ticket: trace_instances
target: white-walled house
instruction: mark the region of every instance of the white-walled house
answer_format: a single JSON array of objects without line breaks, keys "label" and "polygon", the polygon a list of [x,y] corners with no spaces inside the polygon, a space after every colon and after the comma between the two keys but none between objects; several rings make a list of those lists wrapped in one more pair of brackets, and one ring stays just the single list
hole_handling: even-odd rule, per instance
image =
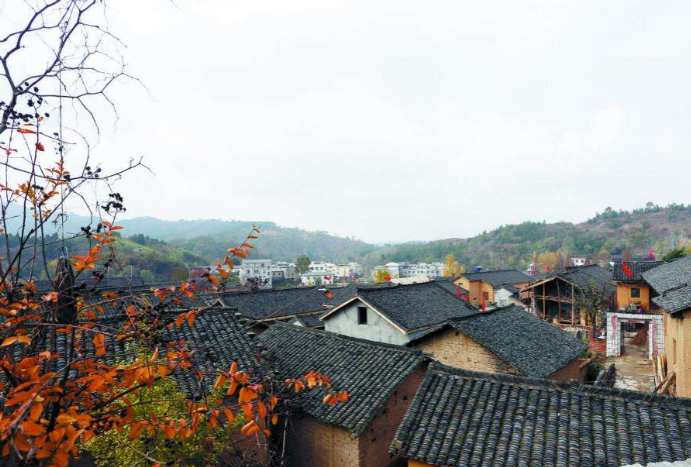
[{"label": "white-walled house", "polygon": [[319,272],[308,272],[300,275],[300,282],[302,286],[311,286],[309,287],[324,285],[332,285],[335,281],[335,277],[327,273]]},{"label": "white-walled house", "polygon": [[324,314],[321,318],[327,331],[358,338],[399,345],[405,345],[431,329],[450,320],[472,315],[478,312],[435,281],[411,285],[387,285],[376,287],[358,287],[356,296]]},{"label": "white-walled house", "polygon": [[240,268],[240,281],[243,283],[249,279],[258,279],[261,288],[272,288],[272,260],[268,259],[246,259],[242,261]]}]

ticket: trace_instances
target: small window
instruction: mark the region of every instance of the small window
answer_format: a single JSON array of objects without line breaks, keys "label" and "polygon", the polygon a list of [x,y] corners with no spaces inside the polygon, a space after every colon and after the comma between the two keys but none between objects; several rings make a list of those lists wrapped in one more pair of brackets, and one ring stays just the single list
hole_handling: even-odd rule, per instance
[{"label": "small window", "polygon": [[367,323],[367,308],[365,307],[358,307],[358,324],[361,325],[366,325]]},{"label": "small window", "polygon": [[631,288],[631,298],[640,298],[640,288]]}]

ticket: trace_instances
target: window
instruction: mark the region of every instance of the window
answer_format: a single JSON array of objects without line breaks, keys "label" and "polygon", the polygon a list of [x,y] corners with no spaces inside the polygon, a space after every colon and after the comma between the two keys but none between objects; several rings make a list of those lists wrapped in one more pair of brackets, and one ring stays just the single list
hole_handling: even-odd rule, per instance
[{"label": "window", "polygon": [[361,325],[366,325],[367,323],[367,308],[365,307],[358,307],[358,324]]},{"label": "window", "polygon": [[483,298],[486,300],[484,301],[489,301],[489,293],[487,292],[483,292]]},{"label": "window", "polygon": [[640,298],[640,288],[631,288],[631,298]]}]

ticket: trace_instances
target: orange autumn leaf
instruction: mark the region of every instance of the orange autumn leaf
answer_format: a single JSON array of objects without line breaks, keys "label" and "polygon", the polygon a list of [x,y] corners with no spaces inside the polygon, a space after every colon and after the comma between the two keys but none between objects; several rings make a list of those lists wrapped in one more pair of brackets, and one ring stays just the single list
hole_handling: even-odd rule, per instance
[{"label": "orange autumn leaf", "polygon": [[96,350],[96,355],[100,357],[105,356],[106,352],[105,345],[105,335],[100,333],[97,333],[92,340]]},{"label": "orange autumn leaf", "polygon": [[27,345],[31,343],[31,339],[27,336],[22,335],[20,336],[13,336],[5,339],[1,345],[0,346],[1,347],[5,347],[14,343],[20,343],[27,344]]}]

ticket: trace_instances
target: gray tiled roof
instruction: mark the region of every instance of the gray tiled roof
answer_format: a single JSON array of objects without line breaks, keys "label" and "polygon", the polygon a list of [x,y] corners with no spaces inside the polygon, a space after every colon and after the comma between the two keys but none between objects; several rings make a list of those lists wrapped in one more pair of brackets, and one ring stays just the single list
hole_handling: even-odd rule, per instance
[{"label": "gray tiled roof", "polygon": [[[438,279],[433,281],[449,292],[455,295],[457,293],[459,286],[456,284],[454,284],[452,279]],[[470,292],[461,286],[460,289],[461,294],[467,294]],[[457,277],[453,279],[457,279]]]},{"label": "gray tiled roof", "polygon": [[330,378],[333,385],[333,390],[348,390],[350,399],[343,404],[328,405],[321,402],[326,390],[318,389],[302,393],[303,410],[320,421],[338,426],[358,435],[363,432],[394,390],[415,370],[428,360],[419,352],[408,348],[347,337],[324,331],[276,323],[259,335],[258,339],[271,353],[281,377],[292,377],[301,376],[312,370],[318,371]]},{"label": "gray tiled roof", "polygon": [[653,298],[653,302],[669,313],[674,313],[691,308],[691,256],[687,256],[668,263],[663,264],[653,269],[642,274],[643,278],[660,296]]},{"label": "gray tiled roof", "polygon": [[304,315],[296,316],[292,321],[298,321],[304,326],[311,328],[323,328],[324,324],[320,319],[320,314],[312,314],[310,315]]},{"label": "gray tiled roof", "polygon": [[514,367],[524,375],[532,377],[546,377],[563,368],[587,349],[587,345],[570,334],[540,319],[519,306],[511,306],[483,313],[449,323],[452,327],[468,336]]},{"label": "gray tiled roof", "polygon": [[[258,353],[253,342],[246,334],[246,330],[238,324],[233,315],[236,310],[226,309],[210,309],[198,314],[191,329],[185,321],[182,326],[164,330],[157,343],[161,354],[166,353],[166,343],[184,341],[186,350],[194,350],[195,369],[200,369],[206,375],[201,381],[194,370],[186,371],[179,370],[173,375],[183,391],[193,397],[201,396],[216,379],[215,369],[227,371],[233,362],[237,362],[240,368],[259,377],[263,371],[256,357]],[[116,331],[125,321],[118,319],[101,319],[93,329],[104,331],[106,352],[104,357],[95,357],[95,352],[92,333],[86,332],[82,333],[82,354],[88,357],[102,360],[111,365],[138,357],[129,343],[115,339]],[[38,351],[48,349],[61,356],[52,363],[58,368],[64,367],[68,360],[67,352],[70,334],[55,333],[54,337],[38,328],[34,334],[41,337],[37,347]],[[173,318],[179,314],[176,312],[167,312]],[[20,346],[16,346],[13,351],[21,351]]]},{"label": "gray tiled roof", "polygon": [[631,391],[619,390],[505,375],[486,374],[453,369],[435,364],[428,372],[395,436],[391,449],[393,454],[435,466],[508,466],[551,466],[566,467],[619,466],[636,463],[683,460],[691,457],[691,400]]},{"label": "gray tiled roof", "polygon": [[244,316],[260,320],[281,318],[313,312],[326,311],[331,307],[338,305],[355,295],[355,285],[349,285],[343,288],[329,288],[334,297],[330,299],[325,295],[324,289],[318,288],[296,288],[273,290],[260,290],[256,292],[247,292],[225,293],[220,294],[222,302],[226,306],[237,309]]},{"label": "gray tiled roof", "polygon": [[642,280],[641,274],[665,263],[658,261],[647,261],[645,262],[626,262],[626,264],[632,272],[632,276],[630,277],[626,274],[622,268],[624,263],[616,263],[613,268],[612,276],[614,281],[621,282],[638,282]]},{"label": "gray tiled roof", "polygon": [[388,317],[407,332],[434,325],[456,318],[467,316],[479,313],[465,301],[456,297],[454,293],[435,282],[427,282],[416,284],[392,286],[379,288],[358,288],[358,295]]},{"label": "gray tiled roof", "polygon": [[475,281],[480,280],[490,284],[496,288],[508,284],[527,283],[531,281],[531,277],[516,269],[509,269],[505,270],[486,271],[475,273],[464,273],[460,275],[471,281]]}]

